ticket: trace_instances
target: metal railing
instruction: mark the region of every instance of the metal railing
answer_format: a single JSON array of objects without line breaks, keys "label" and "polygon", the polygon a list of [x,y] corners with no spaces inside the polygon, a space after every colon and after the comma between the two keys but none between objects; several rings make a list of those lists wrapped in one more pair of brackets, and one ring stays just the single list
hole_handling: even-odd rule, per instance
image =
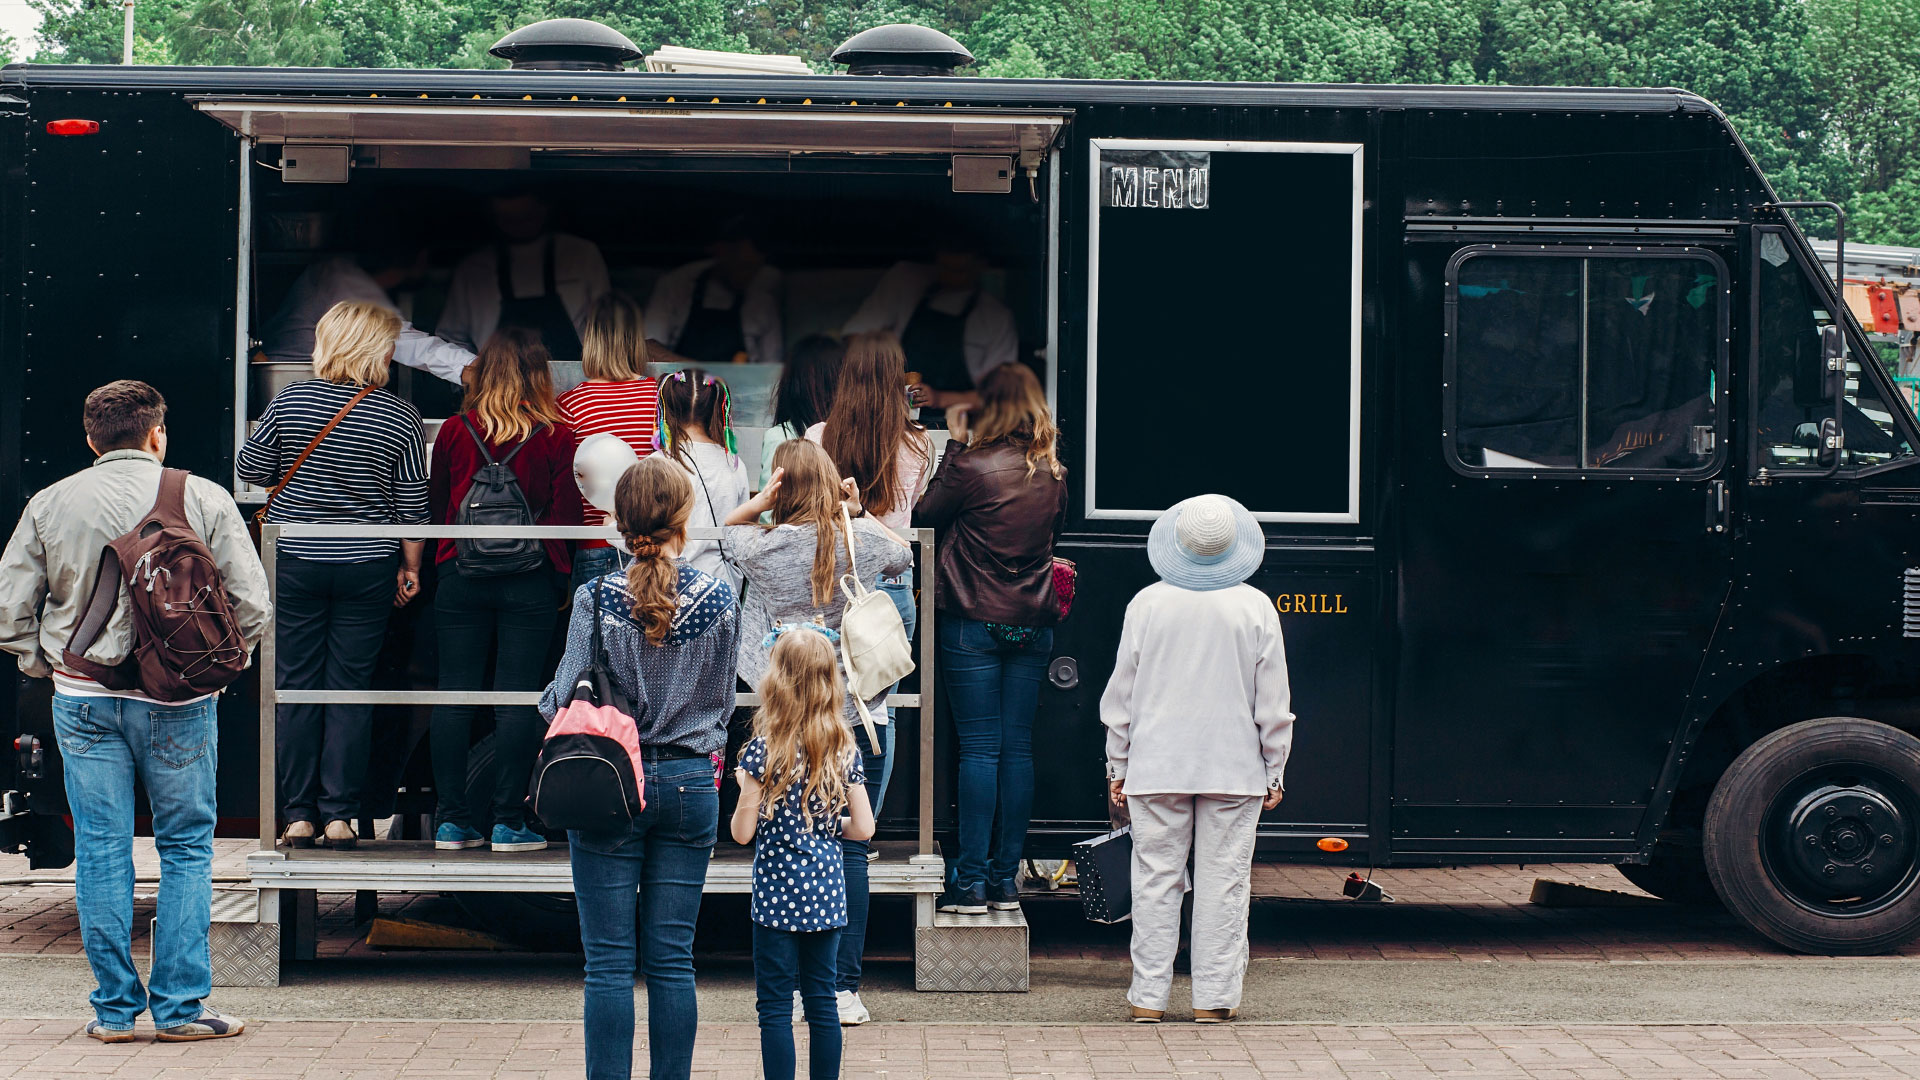
[{"label": "metal railing", "polygon": [[[278,704],[537,705],[543,691],[341,690],[285,690],[276,685],[277,620],[261,641],[259,791],[261,850],[276,849],[277,789],[276,717]],[[277,605],[277,541],[312,538],[413,540],[514,538],[619,541],[616,531],[594,526],[539,526],[531,527],[269,523],[262,527],[261,557],[271,598]],[[916,562],[927,585],[917,627],[919,694],[889,694],[885,704],[919,711],[919,776],[918,855],[933,856],[934,738],[931,705],[935,688],[932,603],[934,530],[914,529],[904,532],[916,549]],[[720,539],[721,528],[689,528],[686,533],[691,540]],[[735,707],[759,705],[758,694],[737,693]],[[896,730],[888,735],[894,739],[893,752],[900,753]]]}]

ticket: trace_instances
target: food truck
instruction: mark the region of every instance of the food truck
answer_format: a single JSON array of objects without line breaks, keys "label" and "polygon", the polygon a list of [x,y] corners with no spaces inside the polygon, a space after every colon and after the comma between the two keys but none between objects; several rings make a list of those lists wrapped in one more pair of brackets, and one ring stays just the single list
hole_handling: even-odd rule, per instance
[{"label": "food truck", "polygon": [[[1209,490],[1234,496],[1264,523],[1268,552],[1250,583],[1273,599],[1286,636],[1298,724],[1285,801],[1262,820],[1259,858],[1349,868],[1555,862],[1611,863],[1655,895],[1720,903],[1782,947],[1817,953],[1885,952],[1920,932],[1920,433],[1797,220],[1831,222],[1780,200],[1718,108],[1684,90],[1035,81],[964,77],[965,50],[929,30],[881,27],[843,75],[626,71],[639,52],[605,28],[565,20],[544,27],[508,71],[10,67],[0,77],[0,382],[0,504],[8,508],[88,461],[77,418],[84,393],[112,378],[145,378],[169,398],[170,462],[231,483],[243,504],[262,498],[234,479],[234,456],[267,392],[252,361],[264,320],[304,265],[348,249],[357,219],[424,223],[437,269],[490,241],[477,207],[489,192],[539,185],[570,232],[599,244],[619,286],[643,296],[653,275],[696,254],[714,221],[751,210],[786,277],[786,336],[835,329],[887,265],[923,255],[934,220],[974,238],[1057,412],[1073,497],[1059,552],[1079,564],[1079,598],[1057,639],[1038,717],[1031,854],[1054,858],[1108,828],[1098,706],[1128,598],[1154,579],[1144,551],[1149,523],[1174,501]],[[313,888],[565,893],[564,860],[401,860],[399,840],[324,859],[262,849],[253,863],[264,924],[287,918]],[[953,829],[954,745],[932,671],[921,671],[931,710],[903,709],[907,742],[882,819],[875,888],[919,893],[922,929],[932,932],[939,840]],[[44,687],[20,682],[0,707],[0,725],[20,747],[0,765],[1,836],[57,850],[62,798]],[[395,622],[375,767],[382,813],[420,813],[428,628],[418,610]],[[262,710],[274,691],[254,675],[221,699],[223,828],[264,837]],[[417,372],[407,388],[429,417],[450,415],[452,396]],[[404,301],[421,327],[433,327],[432,284]],[[940,601],[921,561],[922,625]]]}]

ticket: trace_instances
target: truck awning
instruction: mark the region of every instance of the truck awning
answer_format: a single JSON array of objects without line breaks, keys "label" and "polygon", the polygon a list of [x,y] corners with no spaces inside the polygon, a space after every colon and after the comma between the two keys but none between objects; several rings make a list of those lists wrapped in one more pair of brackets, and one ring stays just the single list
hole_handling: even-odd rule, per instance
[{"label": "truck awning", "polygon": [[1011,109],[666,103],[550,102],[294,98],[249,96],[192,98],[194,107],[244,136],[265,143],[333,141],[364,145],[498,147],[550,150],[620,150],[727,154],[844,153],[985,153],[1013,155],[1044,152],[1070,114]]}]

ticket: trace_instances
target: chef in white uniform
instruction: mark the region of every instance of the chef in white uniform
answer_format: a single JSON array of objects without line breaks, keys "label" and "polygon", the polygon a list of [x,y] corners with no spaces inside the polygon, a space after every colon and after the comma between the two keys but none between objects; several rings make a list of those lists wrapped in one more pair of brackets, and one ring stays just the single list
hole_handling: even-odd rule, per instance
[{"label": "chef in white uniform", "polygon": [[[311,265],[297,278],[277,312],[264,328],[261,359],[274,362],[311,363],[313,356],[314,330],[319,318],[342,301],[366,301],[399,313],[388,291],[418,278],[424,270],[425,250],[410,254],[399,248],[375,250],[359,257],[337,256]],[[424,371],[456,385],[474,356],[470,350],[423,332],[404,321],[392,355],[395,362]]]},{"label": "chef in white uniform", "polygon": [[842,330],[846,334],[886,329],[900,336],[909,371],[918,373],[923,390],[917,392],[916,401],[936,409],[978,402],[973,388],[995,367],[1018,360],[1018,333],[1013,314],[1004,302],[982,289],[981,278],[988,265],[982,250],[957,234],[939,243],[932,262],[901,262],[890,268]]},{"label": "chef in white uniform", "polygon": [[733,362],[743,354],[749,363],[782,363],[784,275],[770,264],[749,220],[740,216],[725,222],[708,248],[708,257],[681,266],[665,274],[657,283],[646,306],[645,321],[649,338],[679,355],[706,366]]},{"label": "chef in white uniform", "polygon": [[539,334],[555,362],[579,361],[581,337],[589,304],[610,289],[609,273],[600,250],[591,240],[549,230],[550,206],[538,192],[512,191],[496,195],[489,201],[499,241],[472,254],[455,269],[444,310],[436,330],[443,338],[476,349],[502,325],[518,325]]}]

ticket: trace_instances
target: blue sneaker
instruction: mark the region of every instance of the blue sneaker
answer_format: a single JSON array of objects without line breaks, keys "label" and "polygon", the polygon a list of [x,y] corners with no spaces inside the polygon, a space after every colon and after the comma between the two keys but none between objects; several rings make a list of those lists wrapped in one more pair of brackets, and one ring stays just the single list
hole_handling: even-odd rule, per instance
[{"label": "blue sneaker", "polygon": [[439,850],[457,850],[481,847],[485,845],[485,838],[475,830],[452,822],[440,824],[436,832],[435,848]]},{"label": "blue sneaker", "polygon": [[548,841],[542,834],[522,827],[515,827],[504,824],[495,824],[492,831],[491,844],[492,849],[497,852],[512,852],[541,850],[548,846]]}]

